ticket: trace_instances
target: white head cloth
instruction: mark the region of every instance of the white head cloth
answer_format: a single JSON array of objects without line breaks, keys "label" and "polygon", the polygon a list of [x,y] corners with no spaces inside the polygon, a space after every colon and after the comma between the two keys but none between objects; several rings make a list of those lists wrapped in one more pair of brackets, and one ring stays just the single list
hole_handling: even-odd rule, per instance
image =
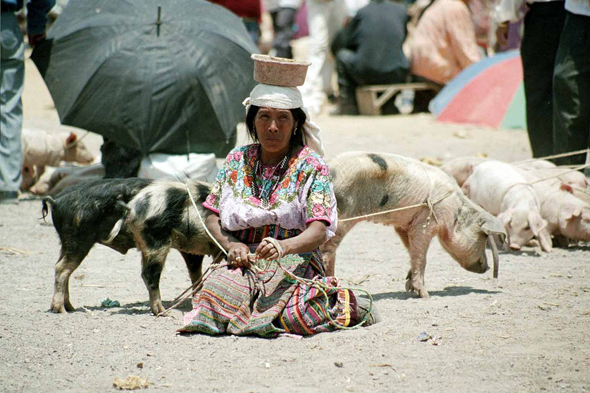
[{"label": "white head cloth", "polygon": [[320,131],[319,127],[311,120],[310,114],[307,108],[303,106],[303,102],[301,93],[297,87],[288,87],[262,84],[258,84],[252,91],[249,97],[245,99],[243,103],[246,107],[246,114],[252,105],[280,109],[292,109],[301,108],[307,117],[303,127],[303,142],[323,157],[324,154],[323,146],[319,135]]}]

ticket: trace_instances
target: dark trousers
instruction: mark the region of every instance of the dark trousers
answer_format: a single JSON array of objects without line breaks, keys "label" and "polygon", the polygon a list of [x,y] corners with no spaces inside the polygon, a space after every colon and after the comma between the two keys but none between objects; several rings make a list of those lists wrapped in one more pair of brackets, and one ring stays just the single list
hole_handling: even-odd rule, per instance
[{"label": "dark trousers", "polygon": [[[554,88],[554,126],[553,130],[554,146],[553,153],[557,154],[584,149],[590,147],[590,17],[578,15],[567,12],[564,28],[561,37],[555,65],[553,84]],[[555,160],[559,165],[577,165],[584,164],[587,155],[577,155]]]},{"label": "dark trousers", "polygon": [[295,32],[293,28],[295,22],[295,18],[297,10],[292,8],[279,8],[279,9],[270,13],[273,22],[274,38],[272,45],[276,52],[276,57],[293,58],[292,50],[290,42]]},{"label": "dark trousers", "polygon": [[561,34],[565,19],[564,1],[552,1],[547,3],[543,2],[532,3],[524,21],[524,35],[521,46],[521,53],[524,75],[524,86],[526,101],[526,116],[528,133],[533,157],[545,157],[553,154],[553,71]]},{"label": "dark trousers", "polygon": [[357,86],[380,84],[384,84],[405,83],[408,75],[408,70],[399,68],[392,71],[385,72],[367,69],[358,66],[357,58],[357,54],[353,51],[346,49],[341,49],[337,51],[336,60],[336,68],[338,76],[339,98],[339,104],[341,108],[350,111],[358,111],[355,92]]}]

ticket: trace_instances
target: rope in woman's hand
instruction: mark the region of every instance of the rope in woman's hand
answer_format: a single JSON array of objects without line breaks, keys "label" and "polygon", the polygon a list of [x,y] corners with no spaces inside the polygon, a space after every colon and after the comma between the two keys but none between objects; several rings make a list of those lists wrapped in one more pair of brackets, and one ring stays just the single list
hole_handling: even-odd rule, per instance
[{"label": "rope in woman's hand", "polygon": [[229,266],[229,263],[220,263],[222,256],[221,251],[213,260],[210,265],[199,279],[197,280],[172,301],[172,305],[166,309],[162,312],[158,313],[155,318],[156,319],[161,316],[165,316],[168,312],[176,308],[183,302],[187,299],[195,295],[202,287],[202,285],[206,277],[208,277],[213,271],[225,266]]}]

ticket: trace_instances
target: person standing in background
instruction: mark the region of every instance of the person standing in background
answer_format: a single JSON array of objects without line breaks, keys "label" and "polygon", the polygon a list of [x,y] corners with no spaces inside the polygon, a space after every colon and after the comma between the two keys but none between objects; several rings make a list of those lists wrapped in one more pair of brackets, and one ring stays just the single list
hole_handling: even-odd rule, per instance
[{"label": "person standing in background", "polygon": [[415,75],[436,83],[443,85],[447,83],[466,67],[482,59],[482,52],[477,45],[474,26],[468,6],[469,0],[435,0],[433,4],[424,11],[412,35],[410,54],[411,71]]},{"label": "person standing in background", "polygon": [[311,64],[308,71],[305,83],[300,89],[306,106],[312,115],[319,114],[328,97],[333,94],[332,79],[335,68],[335,61],[330,52],[330,46],[336,35],[345,25],[347,21],[355,15],[358,10],[368,4],[368,0],[307,0],[307,17],[309,33],[308,60]]},{"label": "person standing in background", "polygon": [[338,107],[334,115],[358,115],[358,110],[356,98],[356,88],[363,85],[405,83],[409,69],[409,63],[403,51],[402,46],[407,34],[407,27],[408,17],[405,6],[386,0],[374,0],[358,11],[354,18],[339,32],[332,45],[332,52],[336,59],[336,65],[338,76]]},{"label": "person standing in background", "polygon": [[[565,0],[566,17],[556,57],[553,78],[553,153],[558,154],[590,148],[590,0]],[[590,154],[585,155],[577,155],[554,160],[557,165],[582,165]],[[585,173],[590,175],[590,170],[586,167]]]},{"label": "person standing in background", "polygon": [[[521,56],[523,67],[527,130],[533,157],[544,157],[553,155],[553,74],[559,43],[565,20],[564,0],[527,0],[528,9],[524,19],[524,32],[521,45]],[[499,45],[506,45],[508,38],[509,23],[514,23],[521,19],[524,0],[501,0],[496,9],[495,16],[498,26],[496,33]]]},{"label": "person standing in background", "polygon": [[[15,13],[23,7],[23,0],[1,0],[1,24],[0,28],[1,56],[1,85],[0,89],[1,103],[0,146],[0,203],[18,203],[18,192],[22,178],[21,174],[22,158],[21,137],[23,116],[22,103],[22,96],[24,85],[24,38],[16,17]],[[47,20],[47,14],[55,4],[55,0],[31,0],[27,5],[27,32],[29,45],[33,47],[46,38],[45,31]]]},{"label": "person standing in background", "polygon": [[302,0],[263,0],[263,4],[265,11],[269,12],[272,19],[274,37],[271,51],[268,55],[286,58],[293,58],[292,48],[290,42],[295,32],[294,30],[295,18],[297,11],[302,4]]}]

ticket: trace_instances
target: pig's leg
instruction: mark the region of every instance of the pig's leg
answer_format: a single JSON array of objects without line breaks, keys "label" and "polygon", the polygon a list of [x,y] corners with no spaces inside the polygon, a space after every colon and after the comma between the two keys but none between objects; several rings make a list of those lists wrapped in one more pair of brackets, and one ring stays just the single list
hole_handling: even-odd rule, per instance
[{"label": "pig's leg", "polygon": [[85,252],[71,253],[62,251],[59,259],[55,267],[55,273],[54,294],[51,305],[50,311],[61,313],[70,312],[75,310],[70,302],[69,289],[69,280],[71,275],[78,267],[89,251],[89,247]]},{"label": "pig's leg", "polygon": [[345,236],[355,224],[346,224],[339,224],[335,235],[322,246],[321,249],[323,256],[323,262],[325,270],[326,276],[335,276],[335,261],[336,253],[337,249]]},{"label": "pig's leg", "polygon": [[201,278],[202,274],[202,264],[204,256],[200,255],[191,254],[183,252],[180,252],[182,256],[185,261],[191,280],[193,284]]},{"label": "pig's leg", "polygon": [[[398,234],[404,245],[408,251],[409,253],[410,249],[410,244],[408,232],[400,228],[395,228],[397,234]],[[413,286],[412,285],[412,269],[411,267],[408,271],[406,278],[406,291],[409,292],[413,292],[414,290]]]},{"label": "pig's leg", "polygon": [[169,248],[148,252],[142,250],[142,271],[141,276],[148,290],[150,307],[152,312],[156,315],[164,311],[164,310],[161,300],[159,285],[161,275],[169,249]]},{"label": "pig's leg", "polygon": [[428,298],[429,296],[424,284],[424,278],[426,263],[426,257],[429,246],[434,234],[430,232],[425,232],[421,225],[406,232],[402,230],[396,229],[402,241],[407,248],[410,256],[410,262],[411,266],[407,276],[406,289],[409,292],[416,292],[422,298]]}]

